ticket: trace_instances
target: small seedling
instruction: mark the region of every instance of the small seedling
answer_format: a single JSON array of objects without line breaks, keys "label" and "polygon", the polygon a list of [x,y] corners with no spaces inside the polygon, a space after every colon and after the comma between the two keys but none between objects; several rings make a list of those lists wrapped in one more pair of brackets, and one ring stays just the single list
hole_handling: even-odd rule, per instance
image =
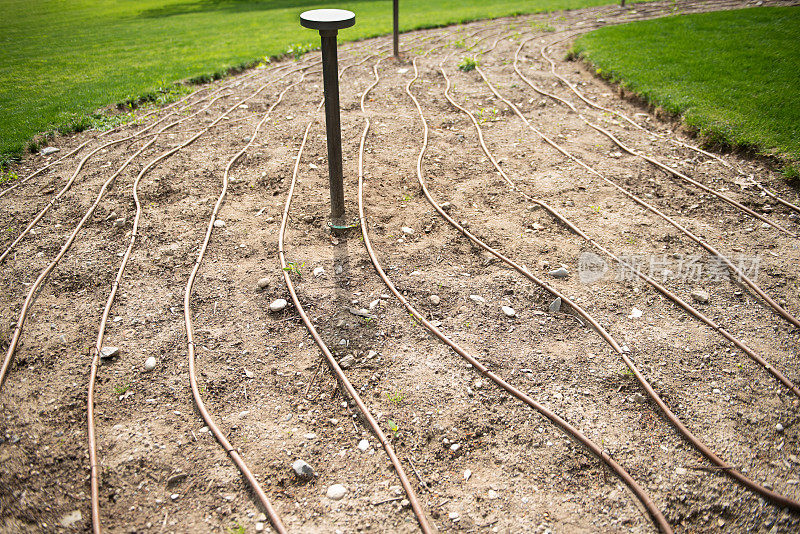
[{"label": "small seedling", "polygon": [[465,72],[471,71],[475,69],[477,65],[475,58],[469,57],[464,57],[458,66],[459,69]]},{"label": "small seedling", "polygon": [[532,29],[545,32],[552,32],[556,31],[555,27],[549,24],[542,22],[534,21],[530,23]]},{"label": "small seedling", "polygon": [[594,212],[599,214],[601,210],[602,209],[598,206],[590,206],[590,207]]},{"label": "small seedling", "polygon": [[115,394],[119,396],[120,396],[124,394],[130,389],[130,385],[128,384],[125,384],[117,386],[114,389]]},{"label": "small seedling", "polygon": [[411,196],[410,194],[406,194],[402,196],[402,201],[406,202],[410,201],[412,197]]},{"label": "small seedling", "polygon": [[482,124],[488,121],[493,122],[497,121],[497,114],[500,112],[495,108],[480,108],[477,114],[479,124]]},{"label": "small seedling", "polygon": [[404,399],[404,394],[401,390],[397,390],[392,393],[387,393],[387,399],[391,402],[399,405]]},{"label": "small seedling", "polygon": [[301,269],[305,266],[305,261],[299,264],[296,262],[287,262],[287,267],[282,268],[284,271],[295,274],[299,277],[302,277]]},{"label": "small seedling", "polygon": [[399,428],[397,424],[392,420],[387,420],[387,425],[394,435],[395,438],[397,438],[399,434]]},{"label": "small seedling", "polygon": [[14,181],[18,179],[17,173],[12,170],[2,170],[0,173],[0,186],[1,186]]},{"label": "small seedling", "polygon": [[619,369],[618,373],[619,375],[625,377],[632,377],[636,376],[634,374],[628,367],[625,366]]},{"label": "small seedling", "polygon": [[317,48],[313,43],[293,43],[287,50],[287,54],[292,54],[297,62],[305,53],[306,53]]},{"label": "small seedling", "polygon": [[463,39],[459,39],[461,40],[458,40],[453,43],[453,47],[458,48],[465,48],[465,42]]},{"label": "small seedling", "polygon": [[245,534],[246,530],[245,527],[241,526],[238,523],[228,528],[228,533],[231,534]]}]

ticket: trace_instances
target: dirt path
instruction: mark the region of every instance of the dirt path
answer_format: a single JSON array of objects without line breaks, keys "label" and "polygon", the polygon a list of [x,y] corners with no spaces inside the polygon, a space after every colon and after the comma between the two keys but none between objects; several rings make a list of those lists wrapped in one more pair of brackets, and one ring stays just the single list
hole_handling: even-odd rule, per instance
[{"label": "dirt path", "polygon": [[[270,67],[217,83],[164,113],[152,132],[184,117],[122,168],[124,162],[153,137],[111,145],[89,158],[73,184],[3,261],[0,342],[5,355],[31,285],[57,254],[110,175],[123,170],[33,300],[0,399],[0,532],[91,531],[86,405],[89,371],[101,314],[132,233],[134,179],[153,160],[211,126],[193,142],[143,172],[138,192],[143,208],[134,246],[111,311],[104,344],[120,351],[99,366],[94,407],[99,456],[100,522],[107,532],[246,532],[271,528],[249,487],[201,419],[190,390],[183,294],[231,158],[251,141],[253,130],[283,90],[293,83],[231,173],[229,188],[191,296],[199,390],[210,412],[256,477],[290,532],[415,532],[420,528],[383,449],[325,367],[318,375],[320,353],[291,304],[279,313],[268,310],[274,299],[290,300],[278,259],[277,236],[296,158],[300,158],[285,247],[300,302],[395,449],[431,523],[442,532],[654,532],[657,527],[636,498],[601,462],[534,410],[505,393],[422,327],[377,276],[359,229],[335,238],[325,228],[329,209],[324,124],[317,108],[322,86],[316,56]],[[682,231],[629,196],[638,197],[748,271],[756,285],[790,315],[800,313],[799,240],[624,150],[582,120],[603,126],[623,143],[726,195],[794,234],[800,233],[797,214],[747,181],[747,175],[795,206],[800,196],[762,163],[722,153],[723,163],[650,134],[585,103],[553,76],[540,48],[598,25],[671,13],[674,3],[658,2],[623,10],[613,6],[416,32],[402,37],[407,51],[402,61],[384,58],[364,105],[371,124],[362,151],[367,234],[388,277],[424,318],[503,379],[570,423],[617,461],[651,497],[676,532],[795,532],[799,515],[752,493],[714,466],[676,431],[610,343],[589,327],[579,308],[598,323],[686,427],[731,466],[764,488],[800,500],[798,397],[721,334],[717,326],[794,382],[800,381],[798,330]],[[61,189],[88,151],[152,125],[148,122],[97,138],[96,131],[60,139],[50,162],[90,139],[83,149],[0,198],[0,254]],[[342,47],[341,115],[348,215],[356,221],[359,144],[365,123],[359,100],[375,79],[373,67],[389,42],[384,38]],[[654,132],[694,144],[674,127],[627,100],[579,63],[563,61],[571,39],[548,49],[558,72],[596,103],[619,110]],[[430,132],[420,173],[433,198],[458,224],[529,272],[528,278],[479,247],[441,217],[422,194],[416,173],[424,133],[420,111]],[[606,256],[598,246],[635,265],[708,319],[704,323]],[[744,7],[740,2],[678,2],[681,12]],[[298,480],[290,465],[299,458],[314,466],[316,478]],[[516,50],[519,70],[532,84],[573,104],[578,112],[534,90],[514,71]],[[47,164],[47,157],[31,156],[17,170],[24,177]],[[530,279],[537,278],[565,296],[561,310],[552,312],[553,294]],[[534,201],[549,205],[593,241],[583,238]],[[480,71],[460,72],[462,58],[478,54]],[[325,496],[334,483],[348,489],[341,501]],[[488,87],[487,81],[529,121],[528,125]],[[297,153],[307,124],[314,119],[302,154]],[[575,158],[570,159],[542,139],[537,130]],[[588,264],[608,269],[600,279]],[[236,104],[275,80],[244,105]],[[564,265],[566,279],[549,274]],[[155,370],[143,367],[153,355]]]}]

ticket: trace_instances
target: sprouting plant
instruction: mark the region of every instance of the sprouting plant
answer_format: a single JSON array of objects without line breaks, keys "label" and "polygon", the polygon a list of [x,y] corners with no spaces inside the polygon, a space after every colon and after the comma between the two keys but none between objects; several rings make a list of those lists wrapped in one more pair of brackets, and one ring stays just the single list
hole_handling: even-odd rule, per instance
[{"label": "sprouting plant", "polygon": [[405,397],[404,393],[400,390],[396,390],[392,393],[387,393],[387,399],[391,402],[395,404],[401,404]]},{"label": "sprouting plant", "polygon": [[497,108],[480,108],[477,114],[479,125],[489,121],[495,122],[498,112]]},{"label": "sprouting plant", "polygon": [[453,47],[458,48],[465,48],[465,43],[464,39],[459,39],[461,40],[458,40],[453,43]]},{"label": "sprouting plant", "polygon": [[317,48],[314,44],[309,42],[310,43],[297,43],[291,44],[287,50],[287,54],[292,54],[297,62],[302,56],[302,55],[308,52]]},{"label": "sprouting plant", "polygon": [[246,530],[245,527],[242,526],[237,523],[235,525],[228,527],[228,533],[231,534],[245,534]]},{"label": "sprouting plant", "polygon": [[405,194],[404,196],[403,194],[402,201],[403,201],[407,202],[411,200],[411,198],[412,198],[410,194]]},{"label": "sprouting plant", "polygon": [[116,386],[114,389],[115,394],[118,395],[122,395],[126,393],[130,388],[130,384],[121,384],[123,385]]},{"label": "sprouting plant", "polygon": [[397,438],[399,434],[399,426],[392,420],[387,420],[387,424],[389,428],[393,433],[395,438]]},{"label": "sprouting plant", "polygon": [[601,210],[602,209],[598,206],[590,206],[590,207],[594,212],[599,214]]},{"label": "sprouting plant", "polygon": [[287,262],[287,266],[282,268],[284,271],[295,274],[299,277],[302,277],[301,269],[305,266],[305,261],[299,264],[296,262]]},{"label": "sprouting plant", "polygon": [[477,65],[477,61],[472,57],[464,57],[458,66],[459,69],[465,72],[471,71],[475,69]]},{"label": "sprouting plant", "polygon": [[549,24],[544,22],[532,21],[530,24],[532,29],[545,32],[552,32],[556,31],[555,27]]},{"label": "sprouting plant", "polygon": [[1,186],[14,181],[18,179],[17,173],[12,170],[0,170],[0,186]]},{"label": "sprouting plant", "polygon": [[635,376],[633,372],[632,372],[628,367],[624,366],[618,370],[618,374],[621,376],[626,377],[631,377]]}]

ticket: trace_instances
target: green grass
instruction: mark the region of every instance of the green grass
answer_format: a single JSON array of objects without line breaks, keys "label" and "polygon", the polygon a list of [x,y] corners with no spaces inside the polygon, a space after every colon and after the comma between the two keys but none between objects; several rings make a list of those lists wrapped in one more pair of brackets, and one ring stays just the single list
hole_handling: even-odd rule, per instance
[{"label": "green grass", "polygon": [[598,73],[637,93],[653,104],[679,115],[707,141],[752,149],[763,154],[774,155],[796,165],[800,160],[800,7],[770,7],[673,17],[600,29],[577,39],[573,52],[587,59],[598,69]]},{"label": "green grass", "polygon": [[[0,164],[3,155],[18,154],[35,134],[56,128],[65,131],[93,126],[86,115],[112,104],[164,97],[160,90],[181,79],[218,77],[232,68],[247,66],[264,58],[297,53],[319,44],[318,33],[299,27],[299,13],[308,9],[331,6],[317,0],[263,1],[229,0],[0,0],[3,23],[0,45]],[[401,2],[400,29],[407,30],[499,16],[609,4],[609,0],[405,0]],[[354,40],[391,32],[391,2],[384,0],[344,0],[334,6],[356,12],[356,26],[340,32],[340,40]]]}]

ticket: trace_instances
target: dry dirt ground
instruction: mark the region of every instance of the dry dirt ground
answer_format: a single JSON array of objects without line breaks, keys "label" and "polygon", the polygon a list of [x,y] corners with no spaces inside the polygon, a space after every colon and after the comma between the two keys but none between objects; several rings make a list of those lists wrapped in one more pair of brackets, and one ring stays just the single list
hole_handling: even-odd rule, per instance
[{"label": "dry dirt ground", "polygon": [[[791,379],[800,381],[798,332],[747,289],[719,274],[707,253],[680,233],[547,145],[492,94],[477,72],[456,69],[463,57],[485,50],[478,63],[491,82],[539,129],[590,165],[662,210],[732,258],[759,258],[759,286],[791,311],[800,312],[798,241],[619,149],[562,105],[530,90],[513,71],[514,53],[522,40],[533,37],[520,51],[520,68],[534,83],[570,101],[625,142],[725,193],[797,234],[798,217],[716,161],[638,130],[584,105],[550,74],[538,48],[565,35],[546,30],[583,30],[628,19],[669,14],[676,4],[658,2],[626,9],[611,7],[505,19],[405,34],[403,59],[384,58],[378,68],[380,79],[364,103],[372,123],[364,153],[366,227],[387,273],[416,307],[491,369],[575,425],[622,464],[653,499],[677,532],[797,532],[799,515],[757,497],[710,464],[672,427],[606,342],[568,313],[551,313],[552,295],[475,246],[438,216],[420,192],[415,164],[422,145],[422,122],[404,87],[415,76],[411,60],[437,45],[447,45],[417,60],[419,78],[412,86],[431,132],[422,170],[433,197],[474,233],[579,303],[621,343],[674,412],[710,447],[753,479],[795,499],[800,498],[798,400],[759,365],[643,282],[617,278],[618,265],[594,283],[581,282],[579,256],[597,250],[504,183],[480,147],[473,122],[446,100],[440,63],[453,84],[451,98],[477,116],[488,148],[520,190],[550,204],[610,251],[651,260],[664,284],[741,339]],[[430,519],[441,532],[654,532],[654,524],[630,491],[595,458],[534,411],[493,385],[419,325],[378,279],[358,229],[334,238],[326,228],[329,206],[320,74],[313,65],[302,83],[288,90],[243,158],[231,170],[232,181],[192,296],[201,392],[211,413],[258,478],[291,532],[415,532],[419,528],[383,450],[342,394],[326,368],[315,378],[321,356],[292,306],[273,314],[268,304],[288,295],[276,254],[279,224],[300,142],[309,120],[316,119],[302,155],[285,243],[299,297],[328,346],[349,363],[345,372],[389,435]],[[256,499],[196,411],[189,387],[182,295],[220,189],[225,165],[252,137],[254,127],[297,73],[281,78],[198,139],[145,172],[139,188],[143,211],[137,242],[111,313],[105,344],[121,350],[99,368],[96,399],[101,523],[107,532],[253,532],[263,525]],[[0,399],[0,531],[7,532],[91,531],[86,406],[90,359],[103,307],[131,234],[133,178],[149,161],[188,138],[276,74],[273,66],[219,82],[224,96],[205,111],[164,133],[122,173],[37,295]],[[89,159],[72,187],[4,262],[0,276],[0,329],[4,354],[26,295],[110,176],[144,141],[134,140],[108,147]],[[142,128],[131,124],[98,140],[96,131],[56,139],[60,154],[28,156],[16,169],[23,178],[86,140],[87,147],[0,199],[3,251],[60,188],[89,149]],[[347,214],[356,219],[359,142],[365,120],[358,99],[373,81],[373,66],[389,42],[385,37],[342,47],[339,66],[352,65],[340,79]],[[558,71],[599,103],[622,110],[654,131],[692,143],[676,125],[625,99],[580,63],[564,61],[569,41],[553,48]],[[799,195],[764,163],[725,153],[724,159],[796,205]],[[677,4],[682,12],[743,7],[750,2]],[[318,473],[312,481],[299,481],[289,466],[300,457]],[[328,486],[339,483],[349,490],[341,501],[326,498]],[[689,293],[698,288],[709,292],[708,303],[694,303]],[[201,109],[207,90],[192,98],[190,112]],[[571,274],[559,280],[548,273],[563,264]],[[705,269],[686,277],[688,257]],[[373,318],[354,316],[348,309],[368,308]],[[153,355],[158,364],[148,373],[143,363]],[[296,65],[311,65],[318,52]]]}]

